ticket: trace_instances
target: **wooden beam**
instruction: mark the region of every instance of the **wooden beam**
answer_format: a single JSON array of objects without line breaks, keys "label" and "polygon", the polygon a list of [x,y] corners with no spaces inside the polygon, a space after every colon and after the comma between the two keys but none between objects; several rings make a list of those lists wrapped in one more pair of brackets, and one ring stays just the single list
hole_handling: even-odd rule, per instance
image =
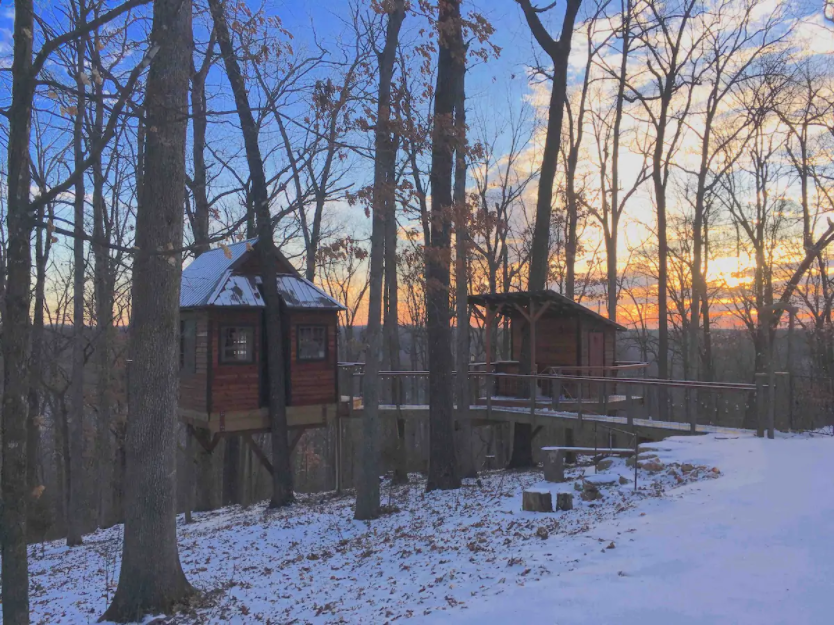
[{"label": "wooden beam", "polygon": [[270,474],[271,476],[273,473],[273,466],[263,451],[254,440],[249,432],[245,432],[243,436],[244,441],[249,445],[253,452]]},{"label": "wooden beam", "polygon": [[[534,321],[537,321],[543,314],[550,307],[551,303],[550,301],[546,301],[541,308],[537,310],[533,318]],[[532,308],[532,299],[531,301],[531,310]]]},{"label": "wooden beam", "polygon": [[196,428],[189,424],[188,423],[187,427],[193,436],[206,451],[207,453],[211,453],[217,445],[221,437],[216,433],[210,440],[206,430]]},{"label": "wooden beam", "polygon": [[520,312],[524,319],[529,322],[531,319],[531,317],[527,310],[526,311],[523,307],[516,303],[513,303],[513,307],[519,312]]},{"label": "wooden beam", "polygon": [[290,453],[294,450],[303,435],[306,430],[306,427],[300,427],[291,432],[288,448]]}]

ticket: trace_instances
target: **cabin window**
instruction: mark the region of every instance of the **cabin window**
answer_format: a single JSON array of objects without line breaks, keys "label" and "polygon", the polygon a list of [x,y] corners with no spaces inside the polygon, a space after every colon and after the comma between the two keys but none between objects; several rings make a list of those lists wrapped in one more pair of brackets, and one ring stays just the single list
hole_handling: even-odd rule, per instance
[{"label": "cabin window", "polygon": [[227,364],[245,364],[254,362],[254,328],[246,326],[222,326],[220,329],[220,362]]},{"label": "cabin window", "polygon": [[187,319],[180,322],[180,371],[184,374],[192,374],[196,372],[196,334],[197,324],[195,319]]},{"label": "cabin window", "polygon": [[297,326],[297,360],[302,361],[316,361],[326,359],[327,353],[327,327],[322,325],[306,326]]}]

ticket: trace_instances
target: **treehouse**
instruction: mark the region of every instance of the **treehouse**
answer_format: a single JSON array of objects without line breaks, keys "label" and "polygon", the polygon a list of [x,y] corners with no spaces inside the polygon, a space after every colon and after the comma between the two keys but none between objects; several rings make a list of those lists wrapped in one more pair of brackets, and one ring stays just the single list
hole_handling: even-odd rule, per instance
[{"label": "treehouse", "polygon": [[[616,332],[626,329],[586,307],[550,290],[531,292],[519,292],[470,296],[469,301],[480,313],[488,327],[493,327],[498,317],[509,318],[511,337],[511,360],[494,361],[493,357],[491,332],[486,332],[486,356],[485,369],[496,373],[517,374],[521,372],[522,345],[525,333],[529,333],[529,373],[558,374],[573,376],[605,376],[615,372]],[[517,378],[497,378],[498,395],[516,395]]]},{"label": "treehouse", "polygon": [[[203,253],[183,271],[180,300],[180,379],[179,418],[204,436],[206,429],[215,441],[224,434],[264,432],[270,429],[268,417],[268,361],[265,343],[265,312],[260,265],[256,249],[257,240],[253,239]],[[337,316],[343,306],[298,273],[284,256],[277,252],[279,264],[277,283],[281,298],[284,376],[288,426],[301,432],[304,428],[322,426],[335,416],[338,399],[337,376]]]}]

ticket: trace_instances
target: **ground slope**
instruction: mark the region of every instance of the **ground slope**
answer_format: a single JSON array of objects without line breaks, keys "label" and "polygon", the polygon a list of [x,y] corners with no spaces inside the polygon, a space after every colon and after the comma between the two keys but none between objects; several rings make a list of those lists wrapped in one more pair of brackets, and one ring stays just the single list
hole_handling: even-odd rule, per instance
[{"label": "ground slope", "polygon": [[[285,510],[270,513],[261,505],[244,510],[233,508],[197,515],[197,523],[178,526],[182,563],[189,580],[207,594],[202,605],[169,621],[180,623],[383,623],[399,621],[438,623],[498,623],[529,622],[553,624],[830,623],[834,611],[834,438],[796,437],[773,441],[712,436],[670,439],[655,445],[658,464],[639,470],[638,491],[633,490],[633,471],[620,459],[603,472],[615,477],[599,501],[582,501],[576,489],[595,469],[587,467],[569,471],[570,482],[557,485],[543,483],[539,472],[489,474],[457,491],[425,494],[422,483],[383,490],[391,513],[370,524],[352,521],[352,497],[312,496]],[[84,546],[70,550],[58,542],[31,549],[33,623],[91,623],[104,611],[118,575],[121,527],[86,535]],[[575,493],[576,509],[570,512],[530,513],[520,511],[521,490],[532,487]]]}]

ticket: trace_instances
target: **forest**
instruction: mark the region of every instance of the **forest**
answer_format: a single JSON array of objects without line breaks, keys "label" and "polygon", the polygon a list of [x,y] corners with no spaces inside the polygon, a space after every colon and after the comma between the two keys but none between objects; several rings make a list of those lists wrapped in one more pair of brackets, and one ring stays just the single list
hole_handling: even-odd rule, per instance
[{"label": "forest", "polygon": [[[479,312],[471,298],[550,291],[621,327],[614,360],[645,363],[644,375],[658,380],[710,384],[753,384],[757,376],[788,372],[796,414],[834,415],[834,14],[832,0],[333,0],[317,2],[224,0],[18,0],[0,7],[0,334],[2,342],[2,497],[0,501],[3,623],[29,624],[29,544],[62,538],[72,548],[97,529],[125,524],[118,587],[103,618],[123,622],[174,610],[195,595],[178,557],[176,515],[268,498],[270,509],[291,506],[300,492],[355,489],[354,519],[371,521],[386,513],[378,476],[423,471],[428,491],[457,489],[490,458],[495,464],[530,465],[531,430],[515,423],[478,432],[456,409],[471,404],[473,365],[518,360],[517,376],[544,373],[530,368],[531,321],[515,340],[508,320]],[[183,364],[182,274],[205,253],[231,259],[242,246],[258,263],[263,313],[261,390],[267,427],[205,446],[178,414]],[[282,259],[338,307],[337,347],[338,401],[354,401],[350,367],[362,367],[362,417],[346,435],[338,427],[293,430],[283,353],[297,345],[287,332]],[[394,372],[423,372],[427,412],[419,427],[382,416],[395,393]],[[832,424],[809,416],[796,430]]]}]

